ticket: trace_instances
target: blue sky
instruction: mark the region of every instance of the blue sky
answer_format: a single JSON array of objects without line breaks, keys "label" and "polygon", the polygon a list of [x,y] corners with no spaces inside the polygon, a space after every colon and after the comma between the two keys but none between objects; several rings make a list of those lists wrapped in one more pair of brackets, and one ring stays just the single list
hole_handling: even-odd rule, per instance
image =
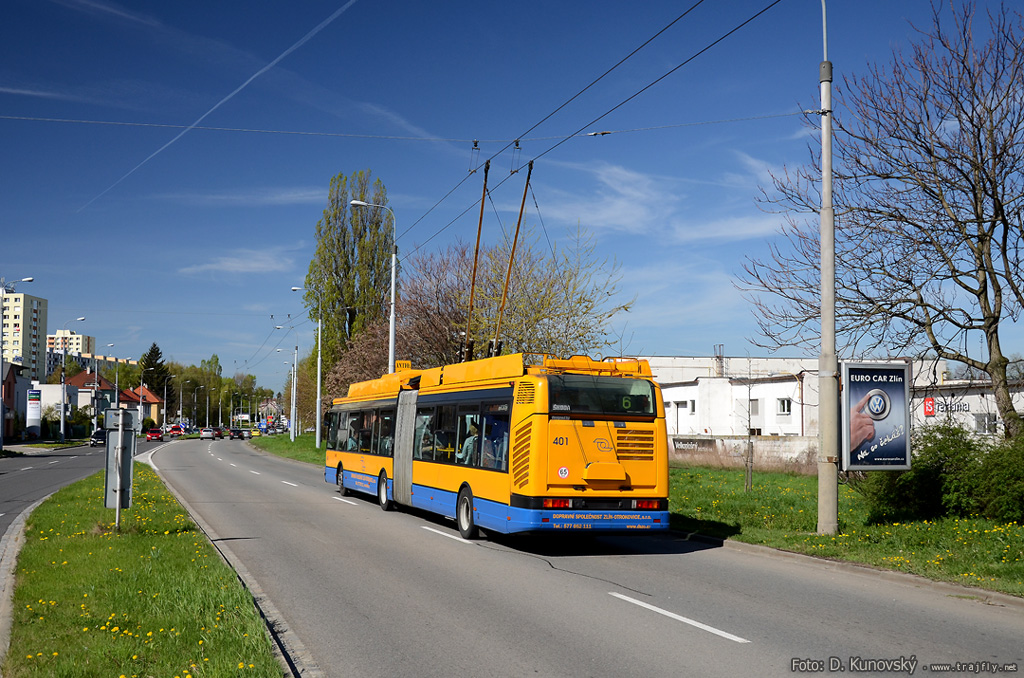
[{"label": "blue sky", "polygon": [[[630,355],[706,355],[723,343],[726,355],[760,355],[751,308],[732,286],[746,256],[760,256],[774,236],[779,219],[758,209],[756,198],[770,171],[807,160],[809,138],[798,111],[818,108],[818,65],[822,58],[822,16],[820,0],[784,0],[699,56],[693,56],[771,4],[771,0],[707,1],[545,122],[535,125],[681,14],[690,2],[401,2],[397,0],[133,3],[104,0],[7,0],[0,9],[0,276],[36,279],[18,290],[48,299],[50,333],[78,315],[88,319],[73,326],[121,357],[137,357],[156,341],[166,358],[193,364],[218,354],[226,376],[245,370],[271,389],[283,387],[292,346],[307,354],[314,334],[294,285],[302,285],[332,175],[368,169],[385,182],[397,220],[401,256],[475,238],[481,180],[478,172],[437,205],[478,164],[519,137],[522,152],[493,158],[490,183],[498,213],[487,207],[483,238],[494,243],[516,219],[524,174],[509,177],[510,169],[537,157],[532,182],[540,213],[531,205],[524,222],[560,241],[578,222],[595,236],[599,253],[621,263],[623,300],[636,295],[634,310],[615,321]],[[924,0],[832,0],[828,5],[828,50],[838,78],[883,61],[915,35],[907,19],[927,28],[931,10]],[[626,103],[618,105],[691,58],[688,63]],[[614,134],[568,138],[579,130]]]}]

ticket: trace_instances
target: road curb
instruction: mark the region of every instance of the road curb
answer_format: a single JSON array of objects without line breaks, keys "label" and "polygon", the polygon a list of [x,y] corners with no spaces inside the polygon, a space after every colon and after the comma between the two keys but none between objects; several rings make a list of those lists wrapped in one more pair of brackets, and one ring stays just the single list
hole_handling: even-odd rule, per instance
[{"label": "road curb", "polygon": [[24,541],[24,531],[27,518],[36,508],[53,494],[52,493],[34,502],[23,510],[12,523],[0,540],[0,664],[8,653],[13,619],[13,600],[15,584],[15,571],[17,558]]},{"label": "road curb", "polygon": [[157,465],[151,460],[151,451],[138,456],[137,460],[150,465],[163,481],[165,486],[188,513],[190,517],[204,533],[226,564],[233,569],[240,582],[249,592],[257,609],[263,618],[269,634],[274,643],[275,654],[290,678],[327,678],[296,634],[292,630],[276,607],[242,563],[211,527],[194,511],[183,497],[169,484],[164,480]]}]

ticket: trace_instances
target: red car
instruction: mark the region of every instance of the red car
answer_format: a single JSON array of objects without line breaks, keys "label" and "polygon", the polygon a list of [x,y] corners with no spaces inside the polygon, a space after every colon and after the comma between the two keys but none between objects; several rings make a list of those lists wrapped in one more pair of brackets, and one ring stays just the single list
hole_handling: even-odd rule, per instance
[{"label": "red car", "polygon": [[183,430],[180,425],[175,424],[170,427],[168,434],[174,436],[178,436],[183,435]]},{"label": "red car", "polygon": [[153,428],[147,432],[146,437],[147,442],[155,440],[159,441],[163,441],[163,433],[161,429],[157,428]]}]

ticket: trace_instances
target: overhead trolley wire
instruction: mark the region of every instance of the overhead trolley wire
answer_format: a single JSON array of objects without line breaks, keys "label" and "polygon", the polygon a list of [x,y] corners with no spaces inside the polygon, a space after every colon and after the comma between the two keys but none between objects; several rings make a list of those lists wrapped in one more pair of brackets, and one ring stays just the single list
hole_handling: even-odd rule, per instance
[{"label": "overhead trolley wire", "polygon": [[[581,127],[577,131],[559,138],[559,141],[532,158],[529,162],[542,158],[569,140],[581,134],[586,129],[609,115],[693,61],[743,28],[783,1],[774,0],[759,11],[703,47],[679,64],[603,113]],[[521,140],[526,134],[535,129],[595,84],[703,2],[699,0],[669,24],[553,111],[532,126],[516,139]],[[422,243],[411,250],[410,254],[414,253],[453,225],[478,203],[475,202],[468,206],[444,226],[436,231]],[[403,236],[425,218],[467,180],[468,176],[461,180],[416,221],[402,232]],[[514,143],[515,139],[491,156],[488,161],[498,156]],[[498,181],[493,190],[501,186],[513,174]],[[598,132],[586,136],[600,136],[611,132]],[[796,115],[800,113],[778,115]]]},{"label": "overhead trolley wire", "polygon": [[[521,141],[525,136],[548,120],[608,75],[703,3],[706,0],[698,0],[676,18],[588,84],[583,88],[521,134],[490,156],[487,160],[492,160],[509,148],[514,143]],[[453,192],[467,180],[467,175],[425,213],[405,230],[403,234],[407,233],[425,218]],[[439,231],[429,238],[427,242],[441,232]],[[453,222],[451,222],[441,230],[447,229]],[[473,148],[477,148],[476,139]],[[503,180],[497,184],[499,186],[505,181]],[[461,218],[463,212],[456,218]],[[414,253],[419,247],[413,249]]]}]

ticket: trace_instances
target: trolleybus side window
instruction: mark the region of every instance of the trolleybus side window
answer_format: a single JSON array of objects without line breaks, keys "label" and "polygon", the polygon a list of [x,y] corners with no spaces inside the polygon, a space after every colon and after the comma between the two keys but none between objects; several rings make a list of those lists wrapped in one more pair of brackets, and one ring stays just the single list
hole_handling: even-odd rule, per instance
[{"label": "trolleybus side window", "polygon": [[370,432],[369,425],[363,412],[349,412],[348,423],[349,437],[347,443],[346,449],[359,452],[368,451],[369,445],[369,438]]},{"label": "trolleybus side window", "polygon": [[394,428],[394,410],[385,410],[378,413],[375,428],[375,441],[374,453],[384,456],[393,456]]},{"label": "trolleybus side window", "polygon": [[339,412],[333,411],[329,411],[323,414],[323,426],[327,433],[326,438],[326,445],[328,449],[337,449],[336,440]]},{"label": "trolleybus side window", "polygon": [[434,460],[433,422],[434,418],[434,408],[417,408],[414,438],[414,443],[413,455],[414,459],[429,460]]},{"label": "trolleybus side window", "polygon": [[481,466],[507,472],[508,456],[509,423],[508,404],[486,404],[482,407],[483,413],[483,445],[481,457]]},{"label": "trolleybus side window", "polygon": [[478,405],[461,405],[458,409],[458,435],[456,448],[457,452],[455,461],[459,464],[475,466],[479,464],[480,437],[479,433],[480,419]]},{"label": "trolleybus side window", "polygon": [[455,461],[456,431],[457,427],[456,416],[456,409],[454,405],[443,405],[438,408],[434,431],[434,439],[435,461]]}]

